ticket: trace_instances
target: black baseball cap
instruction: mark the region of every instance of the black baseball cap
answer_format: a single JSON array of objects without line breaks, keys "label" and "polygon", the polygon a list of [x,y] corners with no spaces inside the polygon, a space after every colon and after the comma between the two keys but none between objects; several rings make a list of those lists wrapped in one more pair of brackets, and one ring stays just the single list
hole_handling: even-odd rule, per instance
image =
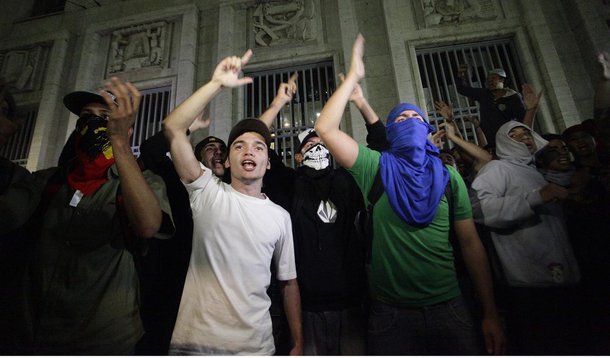
[{"label": "black baseball cap", "polygon": [[230,148],[232,143],[240,136],[244,133],[249,132],[254,132],[259,134],[263,137],[265,142],[268,148],[270,145],[272,140],[271,135],[269,129],[265,123],[259,119],[255,118],[247,118],[238,122],[231,130],[228,140],[227,145],[230,150]]},{"label": "black baseball cap", "polygon": [[213,136],[208,136],[201,141],[195,146],[195,150],[194,150],[197,160],[201,161],[202,157],[201,156],[201,151],[207,144],[212,143],[220,143],[222,148],[226,151],[227,147],[227,146],[224,141],[217,137]]},{"label": "black baseball cap", "polygon": [[[83,107],[91,103],[97,103],[101,104],[106,105],[106,101],[104,99],[100,94],[92,92],[86,91],[76,91],[68,94],[64,96],[63,101],[65,107],[73,113],[79,117]],[[112,98],[115,104],[117,104],[116,97],[111,92],[107,92]]]},{"label": "black baseball cap", "polygon": [[313,128],[310,128],[298,134],[299,143],[298,144],[296,148],[296,152],[300,152],[302,148],[307,142],[310,138],[315,137],[319,137],[318,135]]}]

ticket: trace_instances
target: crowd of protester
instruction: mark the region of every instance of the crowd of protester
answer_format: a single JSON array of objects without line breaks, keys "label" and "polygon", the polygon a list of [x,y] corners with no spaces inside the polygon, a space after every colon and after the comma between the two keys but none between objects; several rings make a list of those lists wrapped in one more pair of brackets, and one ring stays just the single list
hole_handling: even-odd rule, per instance
[{"label": "crowd of protester", "polygon": [[[593,117],[557,133],[536,133],[535,115],[543,92],[524,84],[521,94],[507,87],[505,69],[490,70],[484,88],[470,87],[467,65],[456,68],[456,91],[479,104],[479,115],[463,121],[476,133],[476,141],[469,140],[463,126],[458,126],[452,105],[439,97],[434,105],[444,122],[435,128],[416,104],[400,103],[391,110],[384,124],[369,104],[359,84],[365,76],[364,39],[360,34],[353,45],[351,65],[312,127],[300,133],[293,152],[297,168],[287,167],[271,147],[271,130],[281,109],[293,101],[299,79],[296,73],[278,87],[276,96],[261,117],[238,120],[226,140],[210,135],[193,146],[189,134],[209,127],[212,119],[203,117],[207,107],[221,91],[249,85],[253,79],[240,75],[253,53],[229,57],[218,64],[209,80],[164,119],[163,130],[142,143],[138,159],[131,154],[130,140],[141,94],[133,84],[112,77],[98,93],[79,91],[67,94],[62,102],[79,119],[58,160],[58,166],[31,173],[5,158],[0,158],[0,300],[0,354],[68,355],[289,354],[324,355],[476,355],[480,354],[575,355],[610,354],[610,161],[610,55],[599,53],[600,79],[595,88]],[[15,103],[6,84],[0,84],[0,147],[20,128]],[[355,141],[338,126],[349,102],[360,111],[367,127],[366,145]],[[360,230],[364,219],[369,230]]]}]

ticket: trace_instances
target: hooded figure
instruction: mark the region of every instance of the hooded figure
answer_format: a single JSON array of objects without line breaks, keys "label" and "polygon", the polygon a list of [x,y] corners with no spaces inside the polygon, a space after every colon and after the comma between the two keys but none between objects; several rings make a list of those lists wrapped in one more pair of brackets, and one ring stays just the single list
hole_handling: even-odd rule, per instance
[{"label": "hooded figure", "polygon": [[[473,209],[476,221],[486,225],[490,228],[494,246],[497,252],[509,285],[535,287],[574,284],[580,279],[579,270],[571,248],[569,244],[561,207],[557,202],[544,202],[539,191],[549,183],[536,169],[534,162],[534,154],[548,143],[530,128],[519,122],[509,121],[500,127],[496,135],[496,152],[500,160],[494,160],[482,168],[472,185],[477,194],[473,201]],[[522,138],[528,145],[510,137],[517,131],[530,132]],[[558,275],[556,270],[561,270],[562,274]]]}]

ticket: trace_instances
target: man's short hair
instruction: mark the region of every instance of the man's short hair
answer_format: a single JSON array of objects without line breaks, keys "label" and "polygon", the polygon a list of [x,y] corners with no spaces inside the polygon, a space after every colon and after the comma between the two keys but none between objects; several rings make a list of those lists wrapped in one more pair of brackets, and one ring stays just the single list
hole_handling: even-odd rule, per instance
[{"label": "man's short hair", "polygon": [[204,147],[208,144],[213,143],[220,143],[222,150],[227,151],[227,146],[224,141],[217,137],[213,136],[208,136],[198,143],[195,147],[195,155],[198,161],[202,160],[201,152]]},{"label": "man's short hair", "polygon": [[[63,101],[65,107],[73,113],[79,116],[83,108],[87,105],[91,103],[98,103],[106,106],[106,102],[102,96],[96,93],[87,91],[76,91],[68,94],[64,96]],[[116,101],[116,97],[112,93],[107,91],[107,92],[111,97],[113,99],[114,103],[118,105]]]},{"label": "man's short hair", "polygon": [[268,148],[270,145],[272,140],[271,135],[269,129],[265,123],[259,119],[255,118],[247,118],[238,122],[231,130],[228,140],[227,145],[229,149],[234,141],[240,136],[245,133],[250,132],[254,132],[260,134],[263,138]]}]

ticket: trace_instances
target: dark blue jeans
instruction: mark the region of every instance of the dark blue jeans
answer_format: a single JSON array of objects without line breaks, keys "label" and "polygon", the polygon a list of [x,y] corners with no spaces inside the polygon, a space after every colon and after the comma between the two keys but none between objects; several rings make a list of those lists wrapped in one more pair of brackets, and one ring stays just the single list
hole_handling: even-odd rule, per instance
[{"label": "dark blue jeans", "polygon": [[418,308],[408,308],[393,306],[379,302],[373,302],[370,310],[368,330],[368,344],[369,354],[376,355],[476,355],[481,353],[475,329],[472,318],[461,296],[442,303]]}]

